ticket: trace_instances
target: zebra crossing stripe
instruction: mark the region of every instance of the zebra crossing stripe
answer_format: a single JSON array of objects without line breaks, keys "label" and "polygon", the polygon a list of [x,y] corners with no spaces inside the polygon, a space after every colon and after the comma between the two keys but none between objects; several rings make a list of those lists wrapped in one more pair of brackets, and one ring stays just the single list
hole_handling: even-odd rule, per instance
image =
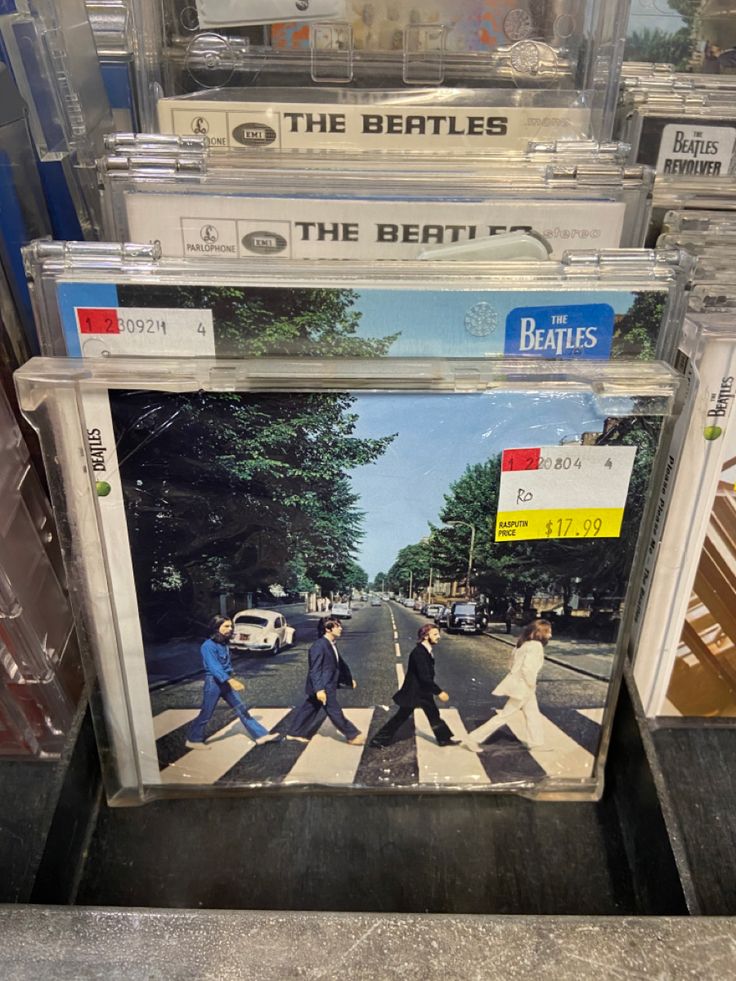
[{"label": "zebra crossing stripe", "polygon": [[[428,721],[423,711],[417,709],[414,713],[416,749],[420,784],[470,785],[474,786],[489,785],[491,781],[478,756],[474,753],[469,752],[460,745],[456,746],[440,747],[437,743]],[[455,738],[462,740],[467,737],[467,731],[461,719],[459,711],[453,707],[440,710],[440,715],[452,731]]]},{"label": "zebra crossing stripe", "polygon": [[[182,784],[209,785],[213,784],[232,768],[236,763],[256,747],[255,743],[245,731],[241,722],[237,718],[207,739],[208,751],[190,750],[174,763],[163,769],[160,775],[162,784]],[[290,712],[291,708],[270,708],[266,709],[250,709],[250,714],[270,730]],[[195,710],[194,715],[199,713]]]},{"label": "zebra crossing stripe", "polygon": [[[528,750],[529,754],[548,775],[556,777],[579,779],[592,776],[595,757],[571,738],[550,720],[543,716],[542,726],[543,734],[542,744],[540,748]],[[518,713],[506,723],[518,740],[527,739],[526,723],[518,718]]]},{"label": "zebra crossing stripe", "polygon": [[199,709],[166,709],[153,718],[154,738],[157,740],[181,727],[186,725],[194,719],[199,713]]},{"label": "zebra crossing stripe", "polygon": [[[361,760],[363,746],[349,746],[344,737],[334,727],[330,721],[326,720],[302,752],[297,761],[283,780],[285,784],[349,785],[353,783]],[[344,710],[344,714],[359,730],[363,736],[367,736],[374,712],[372,708],[352,708]]]},{"label": "zebra crossing stripe", "polygon": [[405,673],[404,669],[402,665],[397,663],[395,666],[396,670],[396,674],[399,688],[403,685],[405,678]]},{"label": "zebra crossing stripe", "polygon": [[577,709],[576,711],[583,716],[601,726],[602,724],[604,713],[604,708],[600,707],[601,708],[585,708]]}]

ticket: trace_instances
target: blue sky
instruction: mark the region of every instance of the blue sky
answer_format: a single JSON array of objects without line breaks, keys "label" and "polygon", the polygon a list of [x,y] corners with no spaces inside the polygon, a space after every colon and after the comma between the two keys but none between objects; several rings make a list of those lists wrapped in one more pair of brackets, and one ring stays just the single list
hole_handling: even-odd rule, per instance
[{"label": "blue sky", "polygon": [[428,535],[428,521],[437,522],[444,495],[469,463],[483,462],[504,448],[556,444],[564,437],[587,431],[600,431],[604,417],[592,397],[584,393],[488,393],[484,394],[362,395],[356,398],[355,410],[359,417],[356,435],[366,437],[400,433],[378,462],[352,470],[352,482],[366,514],[364,525],[365,537],[356,558],[371,577],[389,568],[401,548]]},{"label": "blue sky", "polygon": [[647,28],[651,30],[659,29],[668,33],[673,33],[684,26],[684,22],[678,13],[670,8],[667,0],[632,0],[631,8],[628,25],[628,34]]},{"label": "blue sky", "polygon": [[[502,354],[504,349],[505,326],[508,313],[515,308],[535,306],[557,307],[575,304],[608,303],[616,313],[626,313],[634,299],[629,291],[534,291],[526,289],[518,292],[407,290],[403,291],[361,290],[355,307],[361,314],[360,337],[382,337],[401,330],[401,335],[390,349],[391,356],[437,356],[476,357]],[[479,305],[493,308],[496,314],[496,327],[486,336],[475,336],[466,328],[466,315]]]}]

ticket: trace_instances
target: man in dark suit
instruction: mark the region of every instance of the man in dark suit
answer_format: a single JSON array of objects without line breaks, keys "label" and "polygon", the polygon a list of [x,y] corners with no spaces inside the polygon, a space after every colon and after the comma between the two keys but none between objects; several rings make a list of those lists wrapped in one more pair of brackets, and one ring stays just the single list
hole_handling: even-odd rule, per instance
[{"label": "man in dark suit", "polygon": [[436,684],[434,679],[435,671],[432,650],[440,638],[440,630],[434,625],[426,624],[419,629],[417,637],[418,642],[410,653],[406,676],[400,689],[394,694],[393,699],[399,707],[397,711],[370,741],[370,747],[384,747],[391,743],[402,724],[412,716],[415,709],[422,709],[426,715],[439,746],[459,745],[459,740],[453,738],[453,733],[442,719],[434,699],[435,695],[443,702],[449,701],[449,695]]},{"label": "man in dark suit", "polygon": [[339,653],[336,644],[342,633],[342,623],[337,619],[329,617],[323,621],[324,634],[310,647],[308,657],[309,667],[305,690],[307,697],[296,713],[286,738],[307,743],[317,717],[324,711],[350,745],[364,745],[364,737],[344,714],[337,699],[337,688],[357,688],[347,664]]}]

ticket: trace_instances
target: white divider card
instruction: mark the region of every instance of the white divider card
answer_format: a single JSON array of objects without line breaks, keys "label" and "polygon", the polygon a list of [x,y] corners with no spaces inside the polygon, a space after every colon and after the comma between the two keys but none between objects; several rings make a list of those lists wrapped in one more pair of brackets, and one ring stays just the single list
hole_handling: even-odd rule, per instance
[{"label": "white divider card", "polygon": [[216,352],[212,311],[207,309],[175,308],[74,307],[82,357],[131,356],[169,356],[174,349],[179,356],[214,356]]},{"label": "white divider card", "polygon": [[331,17],[342,18],[346,16],[346,0],[196,0],[196,10],[199,29],[214,29],[229,26],[234,27],[251,24],[263,24],[298,18],[305,21]]},{"label": "white divider card", "polygon": [[503,453],[495,536],[496,541],[513,541],[535,539],[612,538],[619,537],[636,451],[636,446],[600,446],[570,445],[506,449]]},{"label": "white divider card", "polygon": [[287,259],[416,259],[427,247],[453,244],[514,230],[536,230],[550,243],[555,258],[572,248],[618,249],[622,243],[626,205],[623,201],[578,200],[519,200],[482,197],[471,201],[448,200],[346,199],[240,194],[192,194],[147,192],[126,194],[124,202],[127,218],[126,238],[133,242],[159,242],[163,255],[218,259],[280,258]]},{"label": "white divider card", "polygon": [[161,132],[185,136],[202,135],[211,149],[237,148],[256,149],[320,149],[421,150],[463,155],[490,149],[526,149],[530,140],[576,138],[589,130],[591,109],[562,107],[498,107],[447,104],[434,106],[418,101],[411,105],[405,95],[396,105],[335,103],[217,101],[202,99],[161,99],[157,105]]}]

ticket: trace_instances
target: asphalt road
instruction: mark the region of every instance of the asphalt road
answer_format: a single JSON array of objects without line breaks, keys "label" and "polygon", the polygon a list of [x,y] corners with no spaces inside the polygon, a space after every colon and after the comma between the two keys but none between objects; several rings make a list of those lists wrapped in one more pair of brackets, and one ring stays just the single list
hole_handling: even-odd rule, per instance
[{"label": "asphalt road", "polygon": [[[405,667],[419,627],[429,621],[417,612],[411,611],[392,601],[378,607],[362,604],[355,608],[353,618],[345,622],[339,649],[350,666],[358,685],[355,691],[340,691],[342,706],[392,706],[391,698],[400,681],[396,666]],[[506,701],[490,694],[510,667],[513,651],[511,647],[486,635],[450,635],[443,631],[440,642],[434,649],[437,683],[450,694],[450,704],[458,708],[468,729],[483,721]],[[293,707],[303,699],[308,660],[308,648],[316,638],[317,615],[304,613],[301,606],[281,607],[289,624],[295,628],[294,645],[275,656],[233,653],[233,663],[237,674],[247,685],[246,701],[250,704]],[[540,709],[552,719],[561,711],[601,708],[604,704],[608,685],[548,662],[539,676],[537,692]],[[153,708],[197,705],[201,694],[201,680],[197,678],[168,686],[161,691],[152,693]],[[554,643],[552,639],[547,652],[554,655]],[[394,623],[397,637],[394,641]]]}]

